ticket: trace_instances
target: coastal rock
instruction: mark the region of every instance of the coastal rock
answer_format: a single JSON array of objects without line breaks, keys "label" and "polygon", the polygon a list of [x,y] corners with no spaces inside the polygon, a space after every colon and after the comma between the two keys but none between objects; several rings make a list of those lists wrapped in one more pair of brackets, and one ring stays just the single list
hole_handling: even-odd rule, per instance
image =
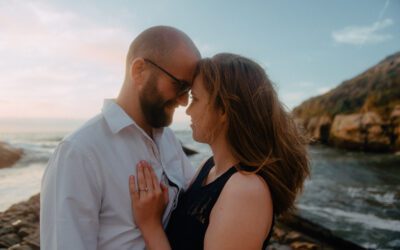
[{"label": "coastal rock", "polygon": [[[290,249],[322,249],[326,250],[337,249],[342,249],[365,250],[365,248],[339,237],[335,236],[329,229],[310,221],[294,213],[290,213],[283,216],[278,219],[274,231],[278,228],[284,232],[281,238],[276,238],[276,235],[273,236],[271,241],[274,246],[286,245],[290,246]],[[279,247],[271,248],[272,249],[280,249]]]},{"label": "coastal rock", "polygon": [[9,250],[35,250],[35,248],[33,248],[27,245],[23,245],[17,244],[9,248],[7,249]]},{"label": "coastal rock", "polygon": [[35,195],[28,200],[14,205],[4,212],[0,212],[0,249],[3,248],[19,250],[35,250],[40,249],[39,224],[40,199],[39,195]]},{"label": "coastal rock", "polygon": [[379,115],[374,112],[368,112],[363,114],[337,115],[334,119],[330,132],[330,143],[336,146],[349,149],[353,149],[379,151],[388,151],[390,147],[390,139],[383,128],[386,124],[382,122],[382,120]]},{"label": "coastal rock", "polygon": [[391,139],[392,143],[395,147],[395,150],[399,151],[400,149],[400,105],[396,105],[392,112],[390,116],[390,124],[392,128],[393,131]]},{"label": "coastal rock", "polygon": [[400,151],[400,51],[389,56],[374,66],[351,79],[344,81],[336,87],[321,95],[310,98],[297,107],[293,109],[292,113],[296,121],[301,121],[301,126],[305,129],[307,134],[315,141],[319,141],[326,144],[348,149],[382,152]]},{"label": "coastal rock", "polygon": [[288,242],[292,242],[297,241],[301,239],[301,234],[297,232],[293,232],[295,231],[289,233],[285,236],[285,240]]},{"label": "coastal rock", "polygon": [[8,144],[1,142],[0,143],[0,168],[8,167],[11,166],[20,159],[23,153],[23,152],[21,149],[17,149],[12,147]]},{"label": "coastal rock", "polygon": [[293,249],[298,250],[314,250],[319,249],[317,245],[312,243],[304,242],[294,242],[290,245]]},{"label": "coastal rock", "polygon": [[316,116],[309,119],[305,125],[304,123],[307,133],[312,141],[319,141],[323,143],[324,143],[328,142],[329,138],[329,134],[332,123],[332,119],[329,116],[326,115],[322,116]]},{"label": "coastal rock", "polygon": [[0,247],[8,248],[19,243],[21,240],[21,238],[16,234],[14,233],[10,233],[12,234],[8,234],[0,236]]},{"label": "coastal rock", "polygon": [[192,149],[187,147],[182,144],[182,148],[184,152],[187,156],[190,156],[198,153],[198,152]]}]

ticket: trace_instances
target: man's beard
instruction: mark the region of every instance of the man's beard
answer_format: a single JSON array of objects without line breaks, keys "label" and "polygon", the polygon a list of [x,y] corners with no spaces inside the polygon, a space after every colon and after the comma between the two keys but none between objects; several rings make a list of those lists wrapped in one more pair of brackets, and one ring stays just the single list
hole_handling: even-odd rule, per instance
[{"label": "man's beard", "polygon": [[151,127],[155,128],[159,128],[167,126],[171,124],[172,120],[172,114],[168,114],[165,109],[170,106],[175,106],[176,102],[175,100],[165,101],[160,94],[157,88],[157,78],[155,74],[152,74],[145,85],[142,92],[139,96],[142,111],[147,122]]}]

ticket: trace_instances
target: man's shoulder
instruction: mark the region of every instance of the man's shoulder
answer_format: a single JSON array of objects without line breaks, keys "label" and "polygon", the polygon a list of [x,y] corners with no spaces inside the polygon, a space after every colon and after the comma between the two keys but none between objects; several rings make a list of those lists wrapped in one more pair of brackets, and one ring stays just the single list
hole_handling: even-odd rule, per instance
[{"label": "man's shoulder", "polygon": [[62,141],[62,144],[66,142],[70,144],[77,145],[84,145],[96,143],[103,138],[105,138],[108,131],[109,130],[102,114],[98,114],[84,123],[83,125],[71,133],[66,136]]}]

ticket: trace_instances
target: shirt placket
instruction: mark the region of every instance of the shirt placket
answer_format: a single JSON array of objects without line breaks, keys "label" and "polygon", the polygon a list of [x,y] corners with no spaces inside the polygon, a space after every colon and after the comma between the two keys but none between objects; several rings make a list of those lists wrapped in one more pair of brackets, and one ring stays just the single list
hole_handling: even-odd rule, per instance
[{"label": "shirt placket", "polygon": [[[150,147],[152,151],[153,155],[157,160],[161,166],[162,170],[160,181],[164,184],[169,187],[169,190],[173,190],[172,191],[174,195],[172,202],[168,205],[165,213],[163,217],[163,224],[165,228],[173,211],[177,206],[179,196],[182,191],[182,189],[175,183],[174,183],[168,175],[168,171],[166,171],[166,166],[163,161],[160,153],[154,141],[153,140],[149,140]],[[171,193],[169,193],[170,197],[171,199]]]}]

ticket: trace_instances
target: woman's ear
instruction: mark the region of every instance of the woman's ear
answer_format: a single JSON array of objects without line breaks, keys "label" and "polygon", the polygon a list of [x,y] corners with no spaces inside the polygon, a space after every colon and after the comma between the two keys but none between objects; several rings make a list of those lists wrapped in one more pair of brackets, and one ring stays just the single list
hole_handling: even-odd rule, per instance
[{"label": "woman's ear", "polygon": [[228,120],[227,113],[225,112],[223,113],[221,118],[223,123],[227,123]]},{"label": "woman's ear", "polygon": [[223,124],[227,122],[228,116],[227,118],[227,114],[224,109],[220,108],[222,109],[218,109],[218,115],[221,122],[222,124],[223,122]]}]

